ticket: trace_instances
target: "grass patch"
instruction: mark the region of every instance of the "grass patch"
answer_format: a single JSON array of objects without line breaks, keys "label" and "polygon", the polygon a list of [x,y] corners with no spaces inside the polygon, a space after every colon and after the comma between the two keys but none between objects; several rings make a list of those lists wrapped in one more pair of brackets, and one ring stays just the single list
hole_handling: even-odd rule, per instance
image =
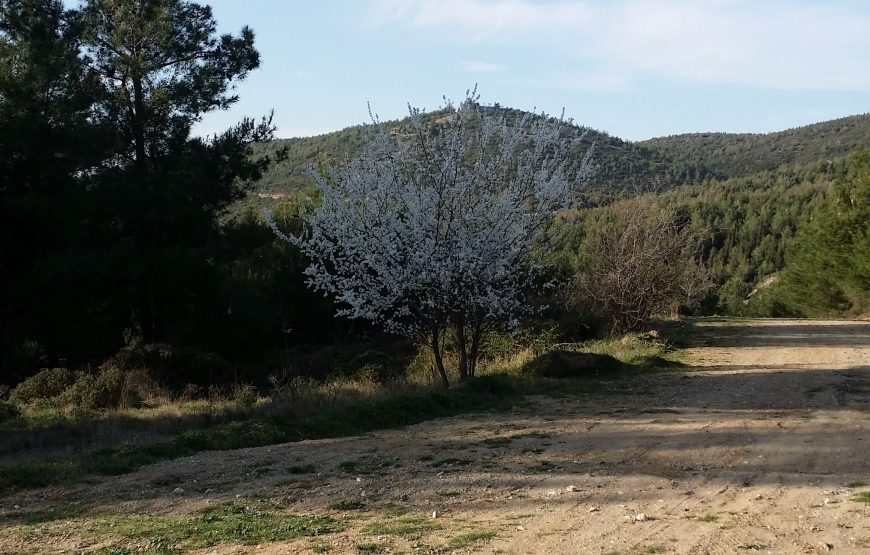
[{"label": "grass patch", "polygon": [[698,522],[702,522],[713,523],[717,522],[721,518],[717,515],[713,514],[706,514],[695,518]]},{"label": "grass patch", "polygon": [[495,437],[493,438],[489,438],[482,440],[481,444],[486,446],[490,448],[498,448],[506,446],[510,444],[513,438],[503,437]]},{"label": "grass patch", "polygon": [[[226,544],[254,545],[264,543],[288,541],[305,537],[315,537],[343,530],[343,523],[326,516],[301,516],[239,505],[219,505],[208,509],[195,516],[118,516],[74,521],[76,534],[83,534],[79,540],[83,547],[98,544],[105,544],[97,553],[112,554],[133,553],[151,555],[169,555]],[[37,534],[43,539],[63,534],[67,536],[68,522],[64,528],[58,522],[36,528],[24,529],[27,535]]]},{"label": "grass patch", "polygon": [[546,472],[550,472],[559,468],[555,464],[549,461],[541,461],[536,465],[529,468],[531,471],[536,472],[542,473]]},{"label": "grass patch", "polygon": [[359,544],[355,546],[356,553],[363,555],[386,553],[390,547],[388,544],[378,543],[367,543],[365,544]]},{"label": "grass patch", "polygon": [[864,491],[854,495],[851,499],[852,501],[864,503],[870,503],[870,491]]},{"label": "grass patch", "polygon": [[315,473],[316,469],[314,465],[293,465],[286,468],[286,470],[289,474],[296,475]]},{"label": "grass patch", "polygon": [[88,474],[121,475],[161,460],[181,457],[208,450],[231,450],[312,439],[355,435],[379,429],[402,427],[435,418],[467,413],[510,408],[523,400],[511,378],[504,376],[486,376],[474,380],[463,387],[450,390],[429,391],[419,395],[406,395],[364,402],[324,411],[308,417],[293,419],[282,413],[263,413],[247,420],[227,422],[210,428],[183,432],[169,439],[143,446],[103,449],[79,454],[67,462],[28,463],[11,464],[0,467],[0,491],[41,487],[74,480]]},{"label": "grass patch", "polygon": [[489,542],[498,536],[495,532],[487,531],[483,531],[479,532],[473,532],[460,535],[453,538],[448,542],[448,546],[453,549],[459,549],[468,547],[475,544]]},{"label": "grass patch", "polygon": [[333,504],[330,507],[331,509],[341,511],[348,511],[363,510],[366,508],[366,504],[357,500],[344,500]]},{"label": "grass patch", "polygon": [[866,482],[862,481],[853,481],[848,483],[844,485],[848,488],[859,488],[864,487],[868,485]]},{"label": "grass patch", "polygon": [[415,538],[432,531],[439,530],[441,526],[431,520],[422,517],[411,515],[406,515],[394,518],[388,521],[381,521],[370,524],[364,528],[364,532],[370,535],[386,535]]}]

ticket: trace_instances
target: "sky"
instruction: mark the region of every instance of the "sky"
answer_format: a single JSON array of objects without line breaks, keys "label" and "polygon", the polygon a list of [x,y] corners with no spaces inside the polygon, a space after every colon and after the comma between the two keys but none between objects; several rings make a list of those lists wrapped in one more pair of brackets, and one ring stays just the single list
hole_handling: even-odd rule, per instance
[{"label": "sky", "polygon": [[237,32],[245,24],[254,29],[262,66],[237,87],[240,101],[227,112],[207,115],[194,131],[203,135],[223,130],[244,116],[261,116],[274,108],[278,137],[310,136],[368,122],[367,101],[383,120],[405,116],[408,104],[430,110],[442,106],[444,96],[458,100],[476,83],[483,103],[558,114],[562,111],[575,122],[629,140],[697,131],[769,132],[870,111],[870,0],[209,0],[221,32]]}]

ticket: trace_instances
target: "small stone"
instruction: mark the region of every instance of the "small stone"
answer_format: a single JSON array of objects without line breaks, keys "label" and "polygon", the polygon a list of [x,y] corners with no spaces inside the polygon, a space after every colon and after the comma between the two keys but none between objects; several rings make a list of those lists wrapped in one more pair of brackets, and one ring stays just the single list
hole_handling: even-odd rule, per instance
[{"label": "small stone", "polygon": [[186,492],[185,491],[184,489],[180,487],[176,487],[173,491],[173,494],[178,495],[182,495]]},{"label": "small stone", "polygon": [[825,505],[838,503],[838,501],[836,499],[826,498],[825,497],[824,502]]},{"label": "small stone", "polygon": [[833,544],[832,544],[825,542],[819,542],[819,544],[820,548],[824,551],[832,551],[834,548]]},{"label": "small stone", "polygon": [[525,530],[524,526],[520,525],[517,525],[516,528],[517,531],[523,531]]},{"label": "small stone", "polygon": [[640,513],[636,515],[635,514],[634,520],[638,522],[643,522],[648,520],[648,516],[644,513]]},{"label": "small stone", "polygon": [[214,489],[210,488],[209,488],[205,490],[204,494],[207,495],[214,493]]},{"label": "small stone", "polygon": [[439,511],[435,510],[432,513],[432,517],[433,519],[437,519],[440,515]]},{"label": "small stone", "polygon": [[20,506],[17,504],[13,505],[14,506],[12,507],[16,510],[20,509]]},{"label": "small stone", "polygon": [[597,507],[593,506],[591,507],[589,507],[588,512],[591,513],[599,512],[601,510]]},{"label": "small stone", "polygon": [[566,491],[571,492],[579,492],[580,490],[581,489],[574,485],[570,485],[566,487]]}]

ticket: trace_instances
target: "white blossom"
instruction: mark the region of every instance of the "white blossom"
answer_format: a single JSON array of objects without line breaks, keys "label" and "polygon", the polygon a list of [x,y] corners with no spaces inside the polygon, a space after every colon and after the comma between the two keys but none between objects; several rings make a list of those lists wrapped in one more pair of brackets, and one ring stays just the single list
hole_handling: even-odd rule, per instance
[{"label": "white blossom", "polygon": [[300,236],[286,236],[269,220],[278,235],[299,247],[312,260],[305,272],[309,286],[341,301],[340,315],[370,320],[397,334],[424,337],[433,348],[440,365],[441,334],[448,327],[469,334],[469,351],[461,353],[466,374],[473,373],[481,332],[495,325],[512,326],[535,308],[528,298],[541,270],[536,254],[555,213],[568,208],[589,172],[590,151],[578,156],[581,135],[568,119],[482,107],[475,91],[469,91],[458,108],[447,102],[443,109],[429,114],[409,106],[409,125],[388,127],[372,115],[366,154],[319,172],[313,167],[307,168],[322,196],[322,203],[306,220],[306,231]]}]

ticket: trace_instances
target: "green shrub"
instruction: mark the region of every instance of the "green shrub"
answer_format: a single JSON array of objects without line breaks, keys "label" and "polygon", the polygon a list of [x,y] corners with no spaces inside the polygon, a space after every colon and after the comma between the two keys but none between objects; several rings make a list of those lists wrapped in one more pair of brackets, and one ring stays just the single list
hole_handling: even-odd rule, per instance
[{"label": "green shrub", "polygon": [[26,404],[43,399],[52,399],[60,395],[75,382],[75,375],[69,370],[65,368],[56,368],[52,369],[44,369],[17,385],[10,395],[10,400],[17,404]]},{"label": "green shrub", "polygon": [[85,410],[92,410],[116,408],[123,405],[125,384],[125,376],[118,368],[110,367],[102,370],[97,375],[81,372],[76,375],[76,380],[57,400],[58,404],[65,406],[73,406]]},{"label": "green shrub", "polygon": [[600,377],[623,369],[623,364],[615,358],[609,355],[576,352],[572,351],[556,350],[539,356],[525,364],[522,370],[524,374],[537,377],[564,378],[591,377]]},{"label": "green shrub", "polygon": [[258,392],[256,388],[251,385],[243,384],[235,385],[233,392],[233,400],[237,407],[238,408],[246,411],[252,409],[256,404],[258,397]]}]

